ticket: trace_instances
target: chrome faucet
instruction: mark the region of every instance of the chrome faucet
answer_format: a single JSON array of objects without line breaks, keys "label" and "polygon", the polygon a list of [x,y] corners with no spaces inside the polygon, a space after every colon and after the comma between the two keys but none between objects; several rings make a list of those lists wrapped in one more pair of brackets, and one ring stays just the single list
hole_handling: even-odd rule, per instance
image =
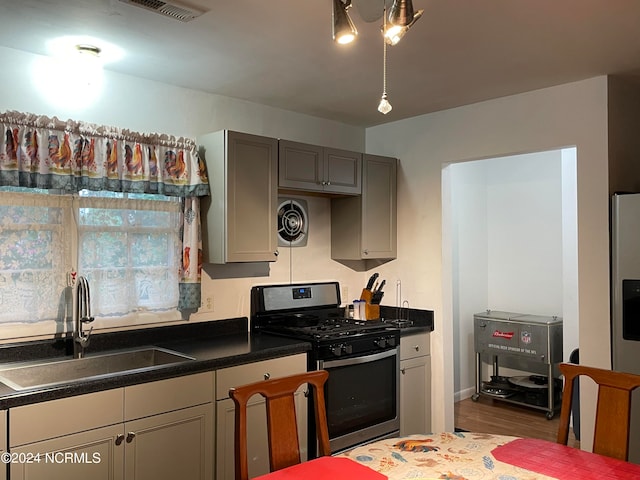
[{"label": "chrome faucet", "polygon": [[90,338],[93,328],[92,326],[87,334],[83,333],[83,324],[93,322],[95,318],[91,316],[90,291],[88,280],[83,276],[79,276],[77,281],[76,294],[76,301],[74,329],[73,335],[74,351],[74,358],[83,358],[85,349],[89,344]]}]

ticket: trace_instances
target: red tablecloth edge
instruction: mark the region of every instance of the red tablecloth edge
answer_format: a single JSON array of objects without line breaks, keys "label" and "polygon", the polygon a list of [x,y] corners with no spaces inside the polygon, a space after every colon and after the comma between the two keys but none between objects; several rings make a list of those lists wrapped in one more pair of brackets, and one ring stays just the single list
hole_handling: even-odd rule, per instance
[{"label": "red tablecloth edge", "polygon": [[309,461],[305,462],[255,478],[254,480],[360,480],[387,480],[388,477],[348,458],[325,456]]},{"label": "red tablecloth edge", "polygon": [[588,452],[556,443],[538,439],[523,438],[515,440],[491,450],[492,455],[499,461],[562,480],[596,480],[615,479],[626,480],[634,478],[640,478],[640,465],[635,464]]}]

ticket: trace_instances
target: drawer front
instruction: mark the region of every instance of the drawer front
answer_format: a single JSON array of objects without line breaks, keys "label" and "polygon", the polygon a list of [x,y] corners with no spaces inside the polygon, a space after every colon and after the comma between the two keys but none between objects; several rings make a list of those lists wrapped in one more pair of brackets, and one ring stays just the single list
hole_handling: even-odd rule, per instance
[{"label": "drawer front", "polygon": [[124,415],[126,421],[180,409],[212,402],[213,398],[214,372],[202,373],[125,387],[124,400]]},{"label": "drawer front", "polygon": [[401,337],[400,342],[400,360],[404,360],[431,354],[430,353],[430,338],[428,333],[420,333]]},{"label": "drawer front", "polygon": [[263,380],[267,378],[275,378],[300,373],[307,372],[306,354],[295,355],[241,365],[218,370],[216,373],[216,399],[219,400],[229,397],[228,393],[230,388]]},{"label": "drawer front", "polygon": [[115,424],[123,422],[123,388],[49,401],[41,403],[13,408],[9,409],[9,441],[11,447]]}]

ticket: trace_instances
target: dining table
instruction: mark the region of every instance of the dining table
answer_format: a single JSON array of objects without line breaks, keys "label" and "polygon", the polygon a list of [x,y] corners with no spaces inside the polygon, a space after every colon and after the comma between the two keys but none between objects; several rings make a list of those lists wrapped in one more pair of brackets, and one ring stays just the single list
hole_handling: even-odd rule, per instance
[{"label": "dining table", "polygon": [[446,432],[431,434],[421,434],[377,440],[328,457],[322,457],[259,477],[260,480],[432,480],[436,479],[453,480],[595,480],[640,479],[640,465],[634,464],[545,440],[472,432]]}]

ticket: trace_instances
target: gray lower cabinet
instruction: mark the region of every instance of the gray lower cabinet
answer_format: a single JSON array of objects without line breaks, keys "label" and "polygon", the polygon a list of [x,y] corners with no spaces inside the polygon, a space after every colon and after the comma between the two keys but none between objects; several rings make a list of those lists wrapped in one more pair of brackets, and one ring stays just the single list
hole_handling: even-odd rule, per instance
[{"label": "gray lower cabinet", "polygon": [[361,191],[361,169],[362,157],[361,153],[301,143],[285,140],[279,140],[279,177],[278,184],[280,189],[353,195],[359,195]]},{"label": "gray lower cabinet", "polygon": [[149,480],[161,478],[176,478],[196,480],[211,480],[213,476],[213,424],[214,416],[212,398],[213,372],[203,373],[72,397],[9,409],[9,443],[11,456],[18,460],[10,465],[10,479],[104,479]]},{"label": "gray lower cabinet", "polygon": [[396,198],[397,160],[393,158],[367,154],[363,155],[362,175],[362,195],[357,197],[331,198],[331,259],[338,260],[394,259],[397,255],[397,202]]},{"label": "gray lower cabinet", "polygon": [[[8,448],[7,443],[7,438],[8,434],[7,427],[7,410],[0,410],[0,455],[6,452]],[[6,480],[7,478],[8,465],[4,464],[5,465],[0,465],[0,480]]]},{"label": "gray lower cabinet", "polygon": [[400,346],[400,435],[431,433],[431,363],[429,337],[429,333],[420,333],[401,337]]},{"label": "gray lower cabinet", "polygon": [[260,262],[277,260],[278,146],[277,139],[224,130],[200,136],[197,140],[201,155],[206,163],[212,196],[202,198],[201,210],[202,214],[203,258],[204,263]]},{"label": "gray lower cabinet", "polygon": [[[234,449],[234,440],[235,410],[233,401],[229,398],[228,391],[232,387],[255,382],[270,378],[276,378],[306,371],[306,353],[216,370],[216,480],[235,480]],[[255,396],[250,401],[247,408],[247,426],[249,469],[249,476],[252,478],[269,472],[269,468],[265,402],[261,396]],[[306,447],[307,431],[307,398],[305,394],[306,387],[304,384],[296,394],[296,407],[298,426],[298,434],[301,447]],[[306,450],[300,455],[306,459]]]}]

